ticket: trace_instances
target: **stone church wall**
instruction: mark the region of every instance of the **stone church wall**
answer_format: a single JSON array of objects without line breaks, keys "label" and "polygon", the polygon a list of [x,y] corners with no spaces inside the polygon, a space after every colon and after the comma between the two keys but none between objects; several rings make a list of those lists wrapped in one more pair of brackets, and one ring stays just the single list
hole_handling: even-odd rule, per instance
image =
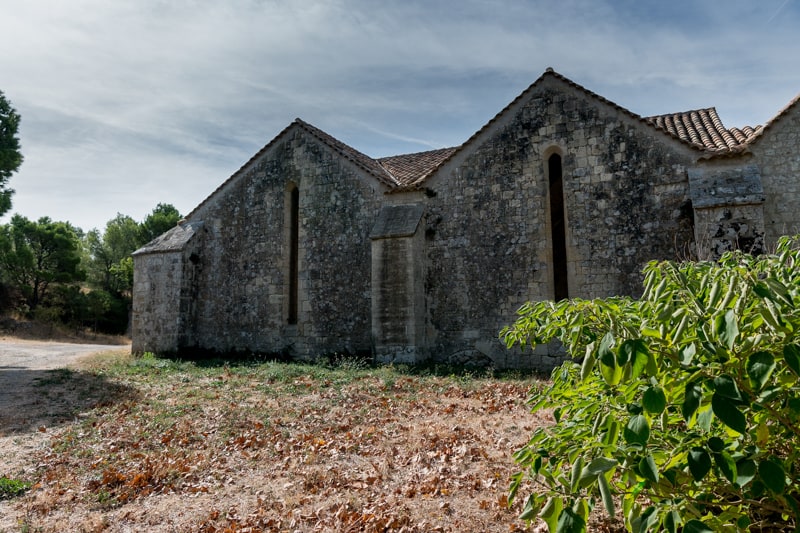
[{"label": "stone church wall", "polygon": [[191,342],[193,330],[193,314],[195,307],[195,280],[199,259],[197,253],[202,243],[202,223],[188,223],[184,222],[157,238],[159,252],[134,253],[134,275],[132,329],[133,351],[138,354],[146,351],[159,352],[173,352],[180,346]]},{"label": "stone church wall", "polygon": [[182,326],[185,325],[176,311],[180,308],[183,271],[182,253],[178,251],[164,253],[148,254],[134,258],[137,272],[147,272],[146,276],[138,274],[134,282],[134,300],[133,305],[136,310],[132,318],[132,349],[133,353],[153,352],[157,353],[174,351],[182,334]]},{"label": "stone church wall", "polygon": [[[365,179],[350,165],[303,131],[297,129],[244,169],[242,175],[195,213],[192,218],[203,219],[208,234],[200,258],[202,266],[197,278],[194,345],[218,351],[286,352],[302,358],[333,351],[361,352],[370,350],[370,229],[378,209],[379,186],[373,178]],[[297,324],[288,324],[289,242],[287,195],[291,185],[299,188],[299,295]]]},{"label": "stone church wall", "polygon": [[794,104],[787,112],[772,123],[752,145],[754,160],[761,170],[764,193],[766,198],[764,205],[765,240],[769,249],[773,249],[778,238],[783,235],[800,233],[800,217],[797,212],[800,201],[800,132],[800,106]]},{"label": "stone church wall", "polygon": [[[436,168],[419,188],[389,187],[381,179],[378,164],[300,121],[290,126],[205,201],[182,224],[135,254],[133,351],[211,350],[221,352],[282,352],[305,360],[332,353],[371,353],[382,362],[418,362],[428,358],[441,362],[550,370],[563,356],[556,346],[541,346],[532,351],[507,350],[498,339],[500,329],[514,321],[517,309],[527,301],[560,297],[595,298],[641,294],[641,269],[650,260],[713,258],[734,247],[756,252],[770,249],[780,235],[800,231],[796,206],[800,200],[800,112],[794,104],[745,147],[728,152],[694,148],[610,102],[554,75],[543,77]],[[553,227],[563,227],[563,248],[553,236]],[[427,154],[408,154],[407,166]],[[559,175],[563,194],[551,183]]]},{"label": "stone church wall", "polygon": [[619,294],[637,295],[641,290],[641,267],[651,259],[678,258],[693,240],[692,214],[685,168],[692,162],[689,148],[657,139],[650,127],[610,106],[605,108],[579,94],[543,87],[527,101],[520,103],[510,119],[489,129],[471,142],[476,146],[431,183],[427,216],[427,289],[431,332],[429,343],[434,357],[460,363],[464,362],[540,368],[553,367],[543,348],[537,353],[509,354],[496,338],[500,328],[514,320],[516,310],[524,301],[554,298],[546,159],[553,153],[561,154],[566,221],[569,297],[593,298]]}]

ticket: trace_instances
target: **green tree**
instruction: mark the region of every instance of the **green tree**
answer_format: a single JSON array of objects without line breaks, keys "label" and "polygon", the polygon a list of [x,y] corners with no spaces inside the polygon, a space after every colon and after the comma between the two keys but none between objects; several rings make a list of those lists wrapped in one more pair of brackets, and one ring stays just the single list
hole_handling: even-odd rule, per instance
[{"label": "green tree", "polygon": [[12,174],[17,171],[23,160],[17,135],[20,121],[20,117],[5,97],[2,91],[0,91],[0,216],[8,212],[12,205],[11,200],[14,190],[7,187],[8,182]]},{"label": "green tree", "polygon": [[501,333],[508,345],[548,342],[558,338],[574,358],[553,371],[553,386],[533,394],[530,400],[533,410],[552,409],[555,425],[535,430],[529,443],[514,455],[523,470],[512,478],[511,501],[527,477],[543,483],[544,489],[528,496],[522,519],[545,519],[551,532],[583,532],[590,509],[596,501],[612,516],[621,515],[629,532],[659,531],[684,532],[792,530],[800,524],[800,304],[800,237],[782,239],[775,254],[752,257],[738,252],[728,253],[717,262],[653,263],[646,267],[642,299],[619,298],[528,303],[520,309],[518,322]]},{"label": "green tree", "polygon": [[175,226],[181,218],[181,214],[175,207],[170,204],[159,203],[140,225],[139,242],[140,246],[146,244]]},{"label": "green tree", "polygon": [[24,292],[30,311],[34,311],[45,297],[52,284],[67,284],[82,281],[85,277],[85,273],[80,267],[80,245],[76,231],[69,223],[55,222],[45,216],[36,221],[31,221],[20,215],[14,215],[8,225],[3,226],[0,232],[0,264],[10,282]]},{"label": "green tree", "polygon": [[130,216],[119,214],[106,224],[105,230],[102,234],[97,230],[89,231],[84,241],[89,256],[88,265],[90,282],[93,286],[116,295],[123,295],[131,290],[133,282],[133,265],[131,254],[137,249],[177,224],[182,216],[172,205],[159,203],[142,223],[138,223]]},{"label": "green tree", "polygon": [[85,242],[90,258],[88,267],[90,275],[90,282],[96,287],[111,293],[120,295],[130,290],[132,286],[132,276],[128,275],[123,263],[140,245],[140,226],[134,219],[126,215],[118,214],[115,218],[109,221],[102,236],[98,230],[92,230],[86,235]]}]

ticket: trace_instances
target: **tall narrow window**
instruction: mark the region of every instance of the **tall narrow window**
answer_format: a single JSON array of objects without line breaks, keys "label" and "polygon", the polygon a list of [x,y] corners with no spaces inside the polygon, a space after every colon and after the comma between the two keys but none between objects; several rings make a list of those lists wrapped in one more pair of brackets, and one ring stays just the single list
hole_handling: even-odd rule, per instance
[{"label": "tall narrow window", "polygon": [[554,299],[558,301],[569,297],[568,285],[564,203],[561,156],[553,153],[548,160],[548,166],[550,197],[551,229],[554,282]]},{"label": "tall narrow window", "polygon": [[291,189],[290,195],[289,248],[289,295],[288,318],[288,324],[297,324],[298,318],[298,263],[299,241],[299,191],[296,186]]}]

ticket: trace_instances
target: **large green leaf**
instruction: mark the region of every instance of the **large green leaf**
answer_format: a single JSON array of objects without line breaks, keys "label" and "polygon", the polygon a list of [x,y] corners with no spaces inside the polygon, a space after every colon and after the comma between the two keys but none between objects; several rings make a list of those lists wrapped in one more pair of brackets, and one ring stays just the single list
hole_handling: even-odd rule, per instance
[{"label": "large green leaf", "polygon": [[656,506],[650,506],[638,517],[632,521],[633,530],[642,533],[646,533],[651,531],[658,521],[659,515],[655,507]]},{"label": "large green leaf", "polygon": [[681,521],[680,514],[675,510],[673,510],[668,512],[664,519],[664,527],[668,533],[677,533],[678,529],[682,522]]},{"label": "large green leaf", "polygon": [[650,356],[646,343],[640,339],[630,339],[623,342],[619,349],[619,354],[617,360],[618,365],[623,365],[629,362],[631,365],[631,378],[636,379],[646,367]]},{"label": "large green leaf", "polygon": [[688,453],[687,460],[692,477],[697,481],[701,481],[707,474],[710,471],[712,464],[711,456],[705,448],[699,447],[693,447]]},{"label": "large green leaf", "polygon": [[726,451],[722,451],[714,454],[714,461],[724,476],[730,483],[737,483],[737,466],[730,454]]},{"label": "large green leaf", "polygon": [[775,494],[781,494],[784,492],[786,477],[783,467],[779,462],[771,459],[766,459],[758,463],[758,471],[759,477],[767,488]]},{"label": "large green leaf", "polygon": [[711,404],[714,413],[725,425],[741,434],[745,433],[747,428],[747,424],[745,416],[734,404],[731,399],[716,392],[712,395],[712,400]]},{"label": "large green leaf", "polygon": [[746,370],[752,386],[756,392],[761,390],[765,385],[769,379],[775,368],[775,361],[773,356],[768,352],[760,351],[753,354],[747,359]]},{"label": "large green leaf", "polygon": [[698,520],[694,519],[686,523],[683,529],[683,533],[715,533],[714,530],[702,522]]},{"label": "large green leaf", "polygon": [[794,344],[789,345],[785,345],[783,351],[784,359],[787,365],[792,371],[796,376],[800,377],[800,346]]},{"label": "large green leaf", "polygon": [[618,461],[614,459],[605,457],[599,457],[594,459],[581,470],[580,480],[582,481],[588,478],[593,478],[598,475],[603,474],[611,470],[618,465]]},{"label": "large green leaf", "polygon": [[659,479],[659,473],[653,457],[650,453],[640,460],[638,465],[640,473],[644,478],[649,480],[655,483],[657,483]]},{"label": "large green leaf", "polygon": [[563,500],[559,497],[553,496],[546,502],[539,515],[547,524],[549,533],[556,533],[558,520],[563,508]]},{"label": "large green leaf", "polygon": [[[773,278],[768,278],[766,281],[769,286],[772,290],[773,294],[778,298],[784,303],[790,307],[794,305],[791,295],[786,286],[777,279]],[[773,299],[777,303],[781,303],[774,298]]]},{"label": "large green leaf", "polygon": [[628,444],[637,444],[645,447],[650,437],[650,426],[646,417],[640,413],[631,417],[623,432],[623,437]]},{"label": "large green leaf", "polygon": [[581,381],[585,381],[590,376],[595,365],[596,359],[593,352],[587,348],[587,352],[581,365],[581,370],[580,375]]},{"label": "large green leaf", "polygon": [[623,368],[618,364],[616,356],[611,348],[614,342],[614,338],[610,331],[603,337],[598,350],[598,358],[600,362],[600,371],[603,378],[608,385],[613,386],[618,385],[623,376]]},{"label": "large green leaf", "polygon": [[714,319],[714,329],[720,341],[725,345],[728,350],[732,349],[739,332],[735,313],[733,309],[729,309],[726,313],[717,315]]},{"label": "large green leaf", "polygon": [[715,393],[727,398],[739,401],[741,401],[742,397],[738,387],[734,379],[730,375],[724,374],[714,378]]},{"label": "large green leaf", "polygon": [[725,448],[725,442],[720,438],[716,436],[711,436],[707,441],[708,448],[713,452],[717,453],[722,452]]},{"label": "large green leaf", "polygon": [[573,463],[571,471],[570,484],[570,491],[575,494],[578,490],[579,482],[581,477],[581,473],[583,468],[584,460],[582,456],[578,456]]},{"label": "large green leaf", "polygon": [[650,386],[645,391],[643,395],[642,402],[644,409],[653,414],[660,414],[666,407],[667,400],[663,389],[658,386]]},{"label": "large green leaf", "polygon": [[680,349],[679,354],[679,359],[681,364],[687,366],[691,364],[697,352],[695,344],[692,343]]},{"label": "large green leaf", "polygon": [[744,459],[737,462],[737,472],[736,485],[743,487],[753,480],[756,475],[757,468],[756,467],[756,463],[750,459]]},{"label": "large green leaf", "polygon": [[616,511],[614,499],[609,483],[604,474],[600,474],[597,478],[602,501],[607,513],[609,517],[614,518]]},{"label": "large green leaf", "polygon": [[682,414],[685,420],[688,421],[699,407],[702,396],[702,386],[696,382],[688,382],[685,387],[685,392],[684,401],[682,405]]},{"label": "large green leaf", "polygon": [[520,514],[519,519],[527,521],[534,520],[541,506],[541,502],[537,498],[535,494],[530,494],[523,509],[523,512]]},{"label": "large green leaf", "polygon": [[705,431],[707,432],[710,431],[711,424],[713,420],[713,409],[709,406],[698,411],[697,418],[697,425]]},{"label": "large green leaf", "polygon": [[583,518],[571,508],[567,508],[562,511],[557,523],[556,533],[585,533],[586,524]]}]

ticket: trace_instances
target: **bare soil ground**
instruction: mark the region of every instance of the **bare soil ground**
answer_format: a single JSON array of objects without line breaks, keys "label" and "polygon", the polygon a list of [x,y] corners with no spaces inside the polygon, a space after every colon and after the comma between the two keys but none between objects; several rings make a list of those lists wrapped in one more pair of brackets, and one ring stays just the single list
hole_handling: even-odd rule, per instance
[{"label": "bare soil ground", "polygon": [[[87,355],[101,353],[129,353],[130,347],[117,344],[80,344],[72,342],[40,341],[0,335],[0,475],[14,479],[15,474],[24,474],[34,457],[48,448],[51,435],[48,431],[73,420],[77,413],[94,405],[92,394],[108,384],[95,382],[71,370]],[[8,502],[0,501],[0,531],[15,531],[20,529],[19,521],[9,522]],[[73,375],[75,379],[66,384],[64,377]]]},{"label": "bare soil ground", "polygon": [[[19,353],[37,345],[4,339],[0,344],[12,348],[0,366],[26,366],[16,370],[4,369],[0,391],[15,390],[0,399],[0,475],[34,483],[24,496],[0,502],[0,531],[189,531],[212,532],[263,531],[418,531],[505,532],[526,530],[518,518],[525,495],[510,510],[507,504],[508,477],[516,470],[511,456],[539,425],[551,423],[548,415],[533,417],[523,403],[530,389],[543,383],[530,377],[496,379],[488,376],[420,374],[406,369],[295,365],[274,362],[248,366],[189,364],[156,359],[134,360],[122,349],[80,360],[77,348],[64,347],[72,356],[44,349],[40,364],[26,363]],[[591,531],[613,531],[595,519]]]}]

